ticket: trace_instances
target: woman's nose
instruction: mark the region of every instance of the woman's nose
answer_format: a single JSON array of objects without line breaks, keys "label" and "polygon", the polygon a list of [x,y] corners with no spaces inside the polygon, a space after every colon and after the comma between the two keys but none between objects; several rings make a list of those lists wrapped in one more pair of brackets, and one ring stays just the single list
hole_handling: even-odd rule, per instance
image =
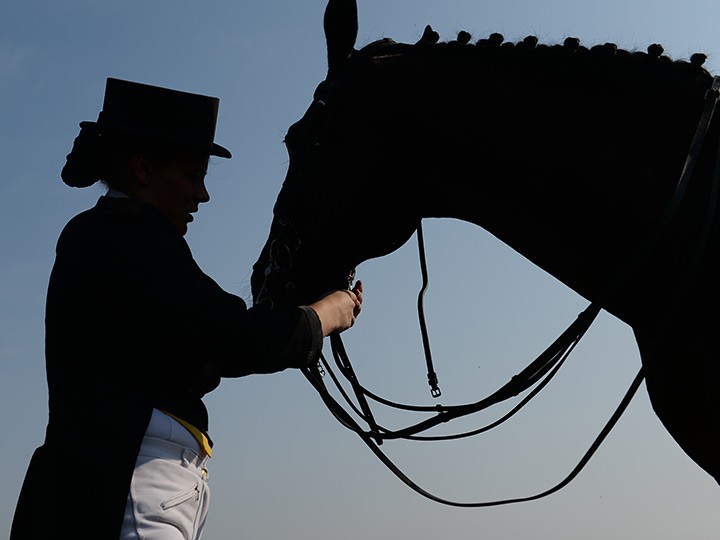
[{"label": "woman's nose", "polygon": [[195,195],[196,200],[200,203],[205,203],[210,200],[210,196],[205,185],[204,180],[198,183],[196,190]]}]

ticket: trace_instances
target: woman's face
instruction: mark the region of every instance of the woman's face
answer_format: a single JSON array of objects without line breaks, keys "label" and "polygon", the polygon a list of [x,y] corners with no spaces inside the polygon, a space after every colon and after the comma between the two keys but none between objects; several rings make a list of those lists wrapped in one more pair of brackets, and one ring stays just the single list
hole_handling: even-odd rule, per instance
[{"label": "woman's face", "polygon": [[147,167],[146,185],[143,190],[142,199],[158,208],[178,231],[184,236],[187,231],[188,223],[194,220],[192,214],[198,211],[199,204],[211,200],[205,185],[205,176],[207,172],[208,156],[194,156],[190,155],[181,157],[159,164],[148,162]]}]

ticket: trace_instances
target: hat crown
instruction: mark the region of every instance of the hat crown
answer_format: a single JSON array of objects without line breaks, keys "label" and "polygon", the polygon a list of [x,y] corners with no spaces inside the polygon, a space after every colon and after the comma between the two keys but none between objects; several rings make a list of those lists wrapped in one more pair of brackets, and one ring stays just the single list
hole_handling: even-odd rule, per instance
[{"label": "hat crown", "polygon": [[213,142],[215,133],[219,103],[218,98],[139,83],[113,78],[107,78],[103,109],[98,118],[98,124],[101,129],[115,129],[135,133],[154,136],[207,150],[209,154],[224,157],[231,157],[230,152]]}]

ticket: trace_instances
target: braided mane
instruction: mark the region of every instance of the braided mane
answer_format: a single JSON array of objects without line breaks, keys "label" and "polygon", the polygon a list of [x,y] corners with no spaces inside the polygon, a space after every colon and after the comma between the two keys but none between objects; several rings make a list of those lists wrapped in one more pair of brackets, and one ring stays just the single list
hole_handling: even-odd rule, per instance
[{"label": "braided mane", "polygon": [[654,67],[669,66],[677,72],[696,77],[710,77],[709,72],[702,67],[707,59],[707,54],[699,52],[692,54],[689,60],[673,59],[664,54],[664,48],[659,44],[651,44],[646,51],[632,51],[620,48],[615,44],[609,42],[588,47],[581,44],[577,37],[567,37],[562,44],[541,44],[536,36],[530,35],[515,43],[506,40],[501,33],[493,33],[472,43],[472,35],[466,31],[460,31],[453,41],[439,42],[439,34],[428,25],[419,41],[414,45],[427,51],[432,46],[433,52],[442,51],[453,51],[446,54],[466,54],[470,50],[496,50],[498,54],[512,54],[511,51],[535,52],[544,55],[555,55],[559,58],[579,57],[602,58],[615,58],[620,62],[628,62],[636,66],[642,65]]}]

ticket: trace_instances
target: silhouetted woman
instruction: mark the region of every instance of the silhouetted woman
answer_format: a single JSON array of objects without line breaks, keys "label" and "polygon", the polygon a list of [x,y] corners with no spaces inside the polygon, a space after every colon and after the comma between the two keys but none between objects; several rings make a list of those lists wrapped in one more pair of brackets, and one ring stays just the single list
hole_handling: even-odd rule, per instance
[{"label": "silhouetted woman", "polygon": [[219,99],[115,79],[107,79],[103,109],[97,122],[84,122],[61,176],[67,185],[83,188],[101,180],[109,189],[95,207],[76,216],[65,227],[59,239],[47,297],[46,316],[46,361],[49,392],[49,420],[44,443],[33,455],[19,499],[10,536],[14,540],[64,537],[102,539],[199,539],[205,520],[209,495],[207,465],[212,449],[203,397],[218,386],[220,379],[306,366],[318,358],[323,336],[350,328],[362,304],[361,284],[353,291],[335,291],[310,306],[282,309],[247,308],[243,300],[224,291],[197,266],[183,237],[199,205],[210,200],[204,181],[210,155],[231,158],[229,151],[213,142]]}]

